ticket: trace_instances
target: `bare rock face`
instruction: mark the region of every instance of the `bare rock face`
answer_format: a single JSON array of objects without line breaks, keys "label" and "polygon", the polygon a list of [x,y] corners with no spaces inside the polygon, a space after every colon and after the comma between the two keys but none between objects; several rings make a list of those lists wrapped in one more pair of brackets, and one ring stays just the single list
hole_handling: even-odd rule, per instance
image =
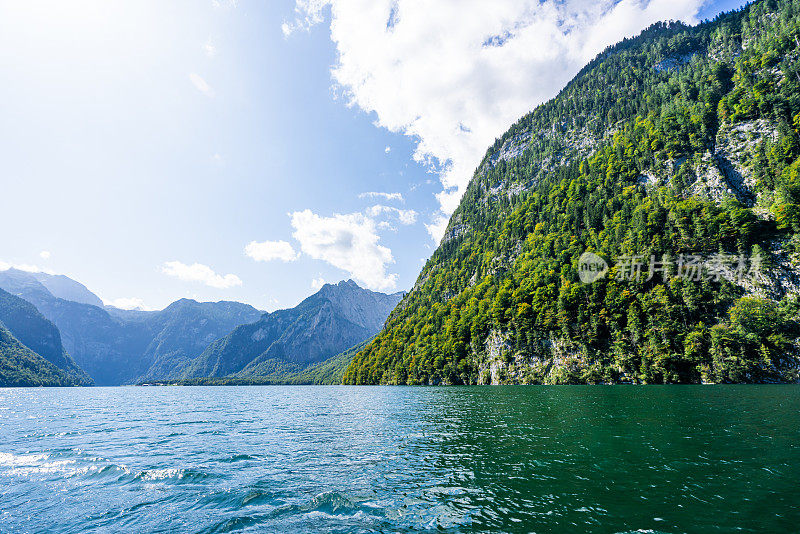
[{"label": "bare rock face", "polygon": [[680,69],[680,67],[689,63],[696,54],[696,52],[692,52],[692,53],[670,56],[655,64],[653,68],[656,72],[673,71]]},{"label": "bare rock face", "polygon": [[731,124],[723,123],[717,134],[714,152],[706,151],[699,160],[693,160],[693,168],[696,179],[689,189],[691,194],[705,200],[719,204],[730,198],[734,198],[747,207],[753,208],[756,215],[765,219],[770,217],[768,210],[763,207],[755,190],[756,182],[753,171],[753,163],[759,145],[765,140],[771,141],[777,138],[777,133],[775,123],[762,119]]},{"label": "bare rock face", "polygon": [[697,179],[690,187],[690,193],[699,198],[719,204],[724,202],[726,198],[736,198],[744,205],[750,207],[754,201],[754,196],[750,189],[745,184],[741,173],[727,160],[707,151],[702,157],[701,161],[697,163],[694,170]]}]

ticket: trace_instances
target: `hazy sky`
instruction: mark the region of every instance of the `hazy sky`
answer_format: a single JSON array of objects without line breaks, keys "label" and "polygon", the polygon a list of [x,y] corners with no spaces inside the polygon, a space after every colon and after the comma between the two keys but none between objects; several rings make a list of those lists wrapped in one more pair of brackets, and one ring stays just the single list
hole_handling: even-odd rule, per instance
[{"label": "hazy sky", "polygon": [[446,221],[487,147],[524,113],[555,94],[597,51],[662,19],[695,22],[743,4],[739,1],[662,0],[642,1],[486,1],[438,0],[424,3],[407,0],[291,1],[0,1],[0,270],[11,266],[66,274],[84,283],[107,302],[124,307],[161,308],[177,298],[240,300],[268,310],[293,306],[323,283],[352,277],[363,286],[385,291],[408,290],[434,248]]}]

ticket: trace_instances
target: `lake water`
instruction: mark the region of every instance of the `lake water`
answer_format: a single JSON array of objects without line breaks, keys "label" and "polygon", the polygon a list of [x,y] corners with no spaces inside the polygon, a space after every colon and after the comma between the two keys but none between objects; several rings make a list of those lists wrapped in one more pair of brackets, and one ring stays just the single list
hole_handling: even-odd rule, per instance
[{"label": "lake water", "polygon": [[490,531],[533,532],[712,532],[749,531],[796,532],[800,526],[800,386],[424,387],[204,387],[41,389],[0,389],[0,532],[229,532],[233,531],[306,532]]}]

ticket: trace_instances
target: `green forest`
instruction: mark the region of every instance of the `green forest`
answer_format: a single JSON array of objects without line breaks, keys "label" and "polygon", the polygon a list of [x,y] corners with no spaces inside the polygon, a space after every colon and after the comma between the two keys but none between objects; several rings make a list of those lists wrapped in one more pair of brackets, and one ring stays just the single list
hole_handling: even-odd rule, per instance
[{"label": "green forest", "polygon": [[[443,242],[424,267],[415,286],[389,318],[383,331],[352,360],[343,377],[346,384],[607,383],[736,383],[797,381],[800,331],[798,288],[800,237],[800,0],[764,0],[693,27],[677,23],[660,23],[602,52],[555,97],[521,119],[490,147],[453,216]],[[695,254],[747,257],[748,279],[716,275],[693,281],[675,271],[677,257]],[[624,256],[654,257],[666,267],[658,277],[623,278],[615,259]],[[586,250],[598,254],[612,266],[607,275],[587,285],[578,280],[578,260]],[[516,157],[499,157],[516,142],[524,148]]]},{"label": "green forest", "polygon": [[14,337],[0,321],[0,387],[27,387],[50,386],[69,386],[82,385],[80,380],[64,371],[31,350]]}]

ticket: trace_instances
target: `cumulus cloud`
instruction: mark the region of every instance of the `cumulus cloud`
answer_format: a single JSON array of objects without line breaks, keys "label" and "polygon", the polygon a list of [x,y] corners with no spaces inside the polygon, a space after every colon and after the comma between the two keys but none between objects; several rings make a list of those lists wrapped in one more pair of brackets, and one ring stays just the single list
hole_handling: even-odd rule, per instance
[{"label": "cumulus cloud", "polygon": [[554,96],[581,67],[605,47],[659,20],[680,20],[693,23],[704,0],[504,0],[486,1],[443,0],[420,2],[408,0],[297,0],[294,18],[282,26],[285,36],[323,22],[330,7],[330,33],[338,52],[338,61],[332,70],[333,81],[354,106],[377,116],[376,124],[394,132],[400,132],[417,140],[414,158],[439,174],[442,189],[437,195],[440,210],[426,227],[435,239],[440,239],[449,215],[455,209],[475,169],[490,144],[516,120],[542,102]]},{"label": "cumulus cloud", "polygon": [[245,248],[245,254],[253,259],[257,261],[270,262],[268,261],[279,260],[285,262],[293,262],[300,256],[289,243],[282,240],[277,241],[267,241],[261,242],[251,241]]},{"label": "cumulus cloud", "polygon": [[142,299],[137,297],[122,297],[124,298],[119,298],[108,301],[104,301],[104,304],[112,306],[116,308],[128,310],[147,310]]},{"label": "cumulus cloud", "polygon": [[197,90],[209,97],[213,97],[215,94],[214,90],[209,85],[201,76],[195,73],[190,73],[189,76],[190,80]]},{"label": "cumulus cloud", "polygon": [[396,216],[400,223],[406,225],[411,225],[415,223],[417,219],[417,212],[410,209],[406,210],[384,205],[375,205],[367,208],[366,212],[369,216],[377,218],[383,214],[386,214]]},{"label": "cumulus cloud", "polygon": [[351,277],[370,289],[379,290],[389,290],[396,288],[397,274],[387,272],[388,265],[394,263],[391,250],[380,244],[375,221],[363,213],[335,214],[330,217],[319,216],[307,209],[290,214],[292,227],[294,228],[293,236],[300,244],[302,252],[315,259],[324,261],[349,273]]},{"label": "cumulus cloud", "polygon": [[360,199],[369,198],[382,198],[388,201],[397,201],[404,202],[404,199],[401,193],[397,192],[366,192],[358,194]]},{"label": "cumulus cloud", "polygon": [[46,250],[42,250],[39,254],[40,257],[45,260],[50,259],[51,255],[51,252]]},{"label": "cumulus cloud", "polygon": [[172,276],[184,281],[199,282],[211,287],[219,289],[225,289],[242,285],[241,279],[237,276],[233,274],[220,275],[215,272],[209,267],[205,265],[197,263],[190,265],[177,261],[165,262],[162,268],[162,273]]}]

